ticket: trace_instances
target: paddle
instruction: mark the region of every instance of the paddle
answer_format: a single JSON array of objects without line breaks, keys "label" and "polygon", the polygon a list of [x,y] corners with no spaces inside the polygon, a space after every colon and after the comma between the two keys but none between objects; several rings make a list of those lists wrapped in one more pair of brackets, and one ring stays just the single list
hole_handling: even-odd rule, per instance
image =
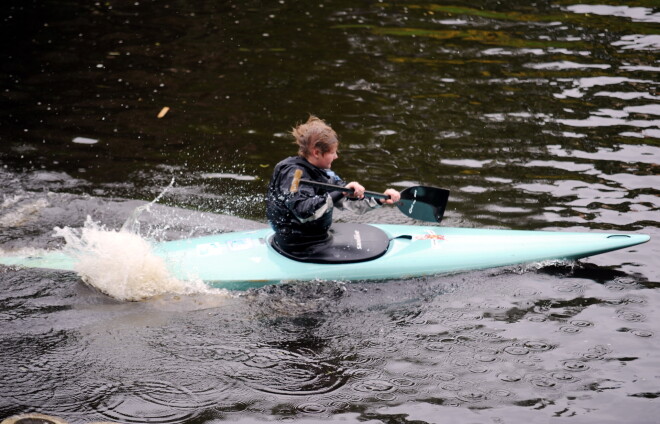
[{"label": "paddle", "polygon": [[[400,201],[395,204],[401,212],[410,217],[416,219],[429,222],[441,222],[443,217],[449,194],[449,190],[425,186],[414,186],[403,189],[400,193],[401,195]],[[291,192],[297,192],[299,183],[325,188],[327,191],[340,191],[353,194],[355,189],[305,179],[301,179],[302,174],[302,170],[297,170],[294,174],[294,179],[291,185]],[[364,196],[379,199],[389,199],[390,195],[369,191],[365,191]]]}]

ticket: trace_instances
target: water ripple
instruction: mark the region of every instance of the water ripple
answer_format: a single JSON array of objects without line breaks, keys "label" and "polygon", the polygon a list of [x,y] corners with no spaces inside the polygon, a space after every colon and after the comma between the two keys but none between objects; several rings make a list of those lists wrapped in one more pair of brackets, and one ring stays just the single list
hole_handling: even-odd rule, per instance
[{"label": "water ripple", "polygon": [[520,374],[513,372],[502,372],[504,373],[500,373],[496,376],[501,380],[507,382],[515,382],[519,381],[523,378]]},{"label": "water ripple", "polygon": [[90,403],[97,412],[103,416],[112,420],[138,423],[148,421],[163,423],[177,423],[184,422],[192,418],[197,412],[201,405],[196,395],[185,388],[169,382],[144,380],[138,381],[108,383],[100,387],[94,392]]},{"label": "water ripple", "polygon": [[381,393],[385,392],[387,393],[392,392],[397,389],[394,384],[388,381],[380,380],[365,380],[352,385],[353,390],[360,392],[369,393]]},{"label": "water ripple", "polygon": [[467,402],[478,402],[483,401],[487,399],[487,395],[481,391],[475,390],[462,390],[458,392],[457,397],[460,400]]},{"label": "water ripple", "polygon": [[332,392],[343,386],[348,378],[344,368],[325,361],[307,357],[296,353],[282,350],[275,350],[259,354],[264,360],[253,361],[249,360],[243,363],[246,368],[239,371],[236,377],[255,390],[267,393],[290,395],[314,395]]},{"label": "water ripple", "polygon": [[582,361],[576,360],[567,360],[562,362],[562,364],[563,368],[569,371],[585,371],[589,369],[590,368],[588,364]]}]

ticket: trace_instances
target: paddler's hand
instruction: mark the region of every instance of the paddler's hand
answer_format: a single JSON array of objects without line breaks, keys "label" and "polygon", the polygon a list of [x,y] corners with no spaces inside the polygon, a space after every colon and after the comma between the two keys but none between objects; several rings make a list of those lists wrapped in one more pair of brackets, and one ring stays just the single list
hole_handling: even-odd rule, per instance
[{"label": "paddler's hand", "polygon": [[355,191],[354,192],[353,194],[348,194],[348,197],[357,199],[361,199],[365,197],[364,196],[365,189],[363,186],[356,182],[351,182],[346,185],[347,188],[351,188]]},{"label": "paddler's hand", "polygon": [[390,205],[395,204],[400,201],[400,192],[394,189],[389,189],[385,190],[384,194],[390,196],[390,198],[388,199],[382,199],[382,203],[380,204],[388,204]]}]

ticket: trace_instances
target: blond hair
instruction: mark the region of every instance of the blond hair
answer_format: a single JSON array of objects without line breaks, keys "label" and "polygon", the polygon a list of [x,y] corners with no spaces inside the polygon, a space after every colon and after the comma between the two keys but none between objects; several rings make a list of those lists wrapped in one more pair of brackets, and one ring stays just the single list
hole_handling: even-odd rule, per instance
[{"label": "blond hair", "polygon": [[295,139],[295,143],[299,146],[298,155],[305,157],[311,155],[314,149],[318,149],[323,154],[331,151],[332,147],[339,143],[338,137],[335,131],[321,119],[311,114],[306,123],[299,125],[292,129],[291,133]]}]

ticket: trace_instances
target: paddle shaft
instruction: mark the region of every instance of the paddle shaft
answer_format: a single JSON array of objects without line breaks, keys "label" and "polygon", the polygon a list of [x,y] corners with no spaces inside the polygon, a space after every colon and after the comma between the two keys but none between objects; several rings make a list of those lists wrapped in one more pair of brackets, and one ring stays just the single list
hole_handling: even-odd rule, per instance
[{"label": "paddle shaft", "polygon": [[[425,221],[438,223],[442,220],[449,194],[448,190],[433,187],[413,186],[405,189],[400,193],[401,197],[399,201],[395,203],[396,207],[403,213],[412,218]],[[356,191],[351,188],[310,180],[302,179],[303,170],[298,169],[294,172],[294,176],[290,188],[290,193],[297,193],[300,183],[323,188],[329,191],[339,191],[352,194]],[[390,199],[390,195],[369,191],[365,191],[363,196],[379,199]]]},{"label": "paddle shaft", "polygon": [[[323,188],[329,191],[340,191],[352,194],[356,191],[352,188],[344,187],[331,184],[314,181],[312,180],[300,179],[299,181],[300,183],[314,186]],[[385,194],[371,191],[364,191],[364,196],[379,199],[388,199],[391,197]]]}]

